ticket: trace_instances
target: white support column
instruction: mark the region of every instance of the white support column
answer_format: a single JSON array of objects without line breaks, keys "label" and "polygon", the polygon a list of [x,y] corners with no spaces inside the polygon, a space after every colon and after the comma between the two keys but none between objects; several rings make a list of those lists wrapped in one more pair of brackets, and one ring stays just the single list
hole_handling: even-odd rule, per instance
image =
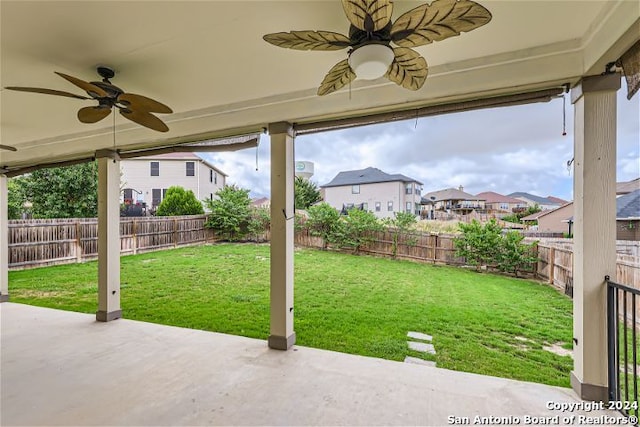
[{"label": "white support column", "polygon": [[294,236],[294,147],[293,130],[291,124],[286,122],[277,122],[269,125],[269,129],[271,145],[271,213],[270,276],[270,333],[268,344],[270,348],[286,350],[295,344],[295,333],[293,329],[293,291],[294,285],[293,270]]},{"label": "white support column", "polygon": [[571,92],[575,112],[574,161],[574,263],[573,267],[574,289],[573,303],[574,321],[574,369],[571,374],[572,389],[584,400],[608,401],[606,292],[605,275],[615,278],[616,270],[616,93],[620,86],[620,74],[611,74],[602,76],[585,77]]},{"label": "white support column", "polygon": [[8,179],[5,174],[0,174],[0,303],[9,301],[8,276],[8,188],[7,183]]},{"label": "white support column", "polygon": [[120,300],[120,229],[119,206],[120,174],[120,162],[116,152],[109,150],[101,150],[95,153],[98,160],[98,310],[96,314],[96,320],[105,322],[113,320],[121,317]]}]

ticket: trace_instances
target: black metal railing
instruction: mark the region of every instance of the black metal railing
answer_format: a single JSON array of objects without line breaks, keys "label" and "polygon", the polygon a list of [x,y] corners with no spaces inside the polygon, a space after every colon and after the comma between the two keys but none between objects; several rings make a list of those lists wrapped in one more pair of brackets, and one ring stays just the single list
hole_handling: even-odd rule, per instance
[{"label": "black metal railing", "polygon": [[611,281],[609,276],[606,276],[607,290],[608,367],[608,377],[609,401],[616,403],[610,408],[620,410],[623,414],[633,417],[638,417],[638,355],[636,313],[638,308],[637,301],[640,295],[640,290]]}]

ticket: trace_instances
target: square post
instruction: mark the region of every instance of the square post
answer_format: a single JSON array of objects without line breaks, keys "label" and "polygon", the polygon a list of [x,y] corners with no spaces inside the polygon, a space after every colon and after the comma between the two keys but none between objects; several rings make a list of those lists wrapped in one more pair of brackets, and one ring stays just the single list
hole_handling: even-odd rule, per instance
[{"label": "square post", "polygon": [[574,259],[573,263],[574,281],[574,369],[571,374],[571,386],[581,399],[599,401],[608,400],[607,343],[607,305],[605,275],[615,278],[616,270],[616,93],[620,86],[620,74],[609,75],[585,77],[572,91],[571,95],[575,113],[574,162]]},{"label": "square post", "polygon": [[8,253],[8,179],[6,175],[0,173],[0,303],[3,302],[9,301],[8,276],[8,262],[9,258]]},{"label": "square post", "polygon": [[121,317],[120,298],[120,220],[119,213],[120,171],[120,161],[116,152],[109,150],[101,150],[95,153],[98,160],[98,309],[95,320],[107,322]]},{"label": "square post", "polygon": [[294,287],[293,268],[294,240],[294,141],[292,125],[286,122],[277,122],[269,125],[269,130],[271,145],[271,229],[270,260],[270,335],[268,339],[269,348],[287,350],[294,345],[296,336],[293,327],[293,291]]}]

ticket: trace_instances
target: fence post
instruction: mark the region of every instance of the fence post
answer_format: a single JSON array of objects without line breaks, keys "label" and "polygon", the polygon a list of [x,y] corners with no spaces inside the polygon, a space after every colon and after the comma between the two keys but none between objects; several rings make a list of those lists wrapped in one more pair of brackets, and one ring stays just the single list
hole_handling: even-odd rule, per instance
[{"label": "fence post", "polygon": [[138,244],[137,239],[137,218],[135,217],[133,218],[132,231],[132,243],[133,255],[137,254],[137,248]]},{"label": "fence post", "polygon": [[178,218],[173,218],[174,229],[173,236],[174,244],[174,248],[177,247],[178,243],[177,232],[178,234],[177,219]]},{"label": "fence post", "polygon": [[433,256],[434,256],[433,260],[434,264],[437,262],[438,258],[437,254],[438,244],[438,234],[434,235],[434,244],[433,249],[434,247]]},{"label": "fence post", "polygon": [[549,258],[548,262],[549,268],[549,284],[554,284],[555,264],[555,247],[550,247],[549,250]]},{"label": "fence post", "polygon": [[82,254],[83,256],[81,237],[81,230],[80,219],[76,219],[75,222],[76,239],[75,243],[76,259],[77,264],[82,262]]}]

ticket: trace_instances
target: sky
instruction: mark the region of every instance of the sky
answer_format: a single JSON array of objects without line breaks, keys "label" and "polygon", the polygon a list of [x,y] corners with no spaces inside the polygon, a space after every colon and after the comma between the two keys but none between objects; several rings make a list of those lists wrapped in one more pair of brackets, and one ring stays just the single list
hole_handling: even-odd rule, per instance
[{"label": "sky", "polygon": [[[545,197],[551,195],[572,201],[573,172],[566,163],[573,158],[573,107],[570,102],[570,96],[566,93],[566,136],[563,136],[563,99],[559,98],[550,102],[466,112],[361,127],[296,137],[295,142],[295,161],[313,161],[315,174],[310,179],[318,185],[327,184],[338,172],[374,167],[390,174],[400,173],[423,183],[424,193],[446,188],[463,186],[465,192],[475,194],[490,190],[504,195],[519,191]],[[262,135],[259,147],[230,153],[215,153],[201,154],[228,175],[227,183],[250,189],[252,197],[270,197],[270,159],[268,135]],[[626,84],[618,92],[617,156],[617,181],[626,181],[640,177],[640,95],[636,95],[630,102],[626,98]]]}]

